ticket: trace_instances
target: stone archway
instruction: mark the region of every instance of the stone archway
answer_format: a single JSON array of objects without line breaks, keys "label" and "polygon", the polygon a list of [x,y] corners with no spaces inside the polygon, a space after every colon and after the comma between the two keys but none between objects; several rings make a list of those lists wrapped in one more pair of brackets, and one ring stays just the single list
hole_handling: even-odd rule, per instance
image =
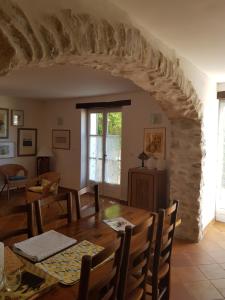
[{"label": "stone archway", "polygon": [[138,30],[130,25],[119,23],[111,23],[103,19],[99,19],[83,14],[75,14],[70,10],[62,10],[57,13],[41,17],[36,21],[29,19],[18,5],[8,0],[2,0],[0,7],[0,75],[5,75],[13,69],[30,65],[48,66],[54,64],[70,63],[84,65],[108,71],[114,75],[128,78],[153,95],[167,115],[171,122],[172,141],[170,159],[171,170],[170,181],[170,195],[171,199],[175,198],[180,200],[179,214],[182,219],[182,224],[178,230],[178,234],[182,237],[196,241],[201,237],[202,232],[200,215],[202,167],[201,126],[202,120],[200,102],[190,82],[185,79],[178,63],[169,60],[159,51],[151,46],[142,36]]}]

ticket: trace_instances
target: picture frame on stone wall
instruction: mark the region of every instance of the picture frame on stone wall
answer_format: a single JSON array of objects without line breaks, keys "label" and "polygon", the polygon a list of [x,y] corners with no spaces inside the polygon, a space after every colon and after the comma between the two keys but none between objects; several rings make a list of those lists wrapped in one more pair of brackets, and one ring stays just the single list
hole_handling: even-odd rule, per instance
[{"label": "picture frame on stone wall", "polygon": [[24,112],[23,110],[19,110],[15,109],[16,110],[11,110],[11,125],[14,126],[24,126]]},{"label": "picture frame on stone wall", "polygon": [[53,129],[52,132],[52,148],[55,149],[59,149],[70,150],[70,130],[64,129]]},{"label": "picture frame on stone wall", "polygon": [[17,145],[17,151],[18,156],[36,156],[37,154],[37,129],[35,128],[18,128],[17,131],[17,140],[18,138]]},{"label": "picture frame on stone wall", "polygon": [[12,158],[15,157],[15,150],[14,152],[15,144],[12,142],[0,142],[0,159],[8,158]]},{"label": "picture frame on stone wall", "polygon": [[147,155],[152,156],[159,159],[165,159],[166,153],[166,128],[162,127],[160,128],[145,128],[144,131],[144,151]]},{"label": "picture frame on stone wall", "polygon": [[5,108],[0,108],[0,139],[7,139],[9,134],[9,109]]}]

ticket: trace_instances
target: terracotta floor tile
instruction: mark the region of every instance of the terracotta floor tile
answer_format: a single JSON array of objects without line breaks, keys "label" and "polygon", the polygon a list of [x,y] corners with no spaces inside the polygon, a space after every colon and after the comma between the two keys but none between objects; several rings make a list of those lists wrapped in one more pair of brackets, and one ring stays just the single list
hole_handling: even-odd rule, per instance
[{"label": "terracotta floor tile", "polygon": [[[189,290],[188,291],[192,297],[195,297],[192,299],[201,300],[220,300],[224,299],[222,295],[219,292],[209,281],[201,281],[197,282],[184,284],[185,288]],[[183,298],[179,299],[181,300]]]},{"label": "terracotta floor tile", "polygon": [[190,253],[186,253],[187,256],[190,261],[191,261],[192,265],[200,265],[211,264],[215,264],[216,262],[216,260],[211,256],[207,253],[203,251],[198,251],[196,252]]},{"label": "terracotta floor tile", "polygon": [[196,300],[196,298],[192,295],[191,295],[186,287],[181,283],[173,283],[173,285],[171,287],[171,300]]},{"label": "terracotta floor tile", "polygon": [[200,265],[199,268],[202,273],[209,279],[213,280],[214,279],[225,279],[225,270],[218,264],[213,264],[209,265]]},{"label": "terracotta floor tile", "polygon": [[224,263],[225,263],[225,249],[220,249],[222,250],[213,251],[212,250],[210,254],[209,254],[216,262],[221,264]]},{"label": "terracotta floor tile", "polygon": [[172,256],[172,261],[171,259],[172,266],[177,267],[183,267],[194,266],[194,263],[193,262],[188,255],[189,254],[183,253],[179,253],[181,252],[174,254]]},{"label": "terracotta floor tile", "polygon": [[173,282],[178,282],[178,281],[187,283],[188,282],[192,282],[205,280],[207,279],[201,271],[196,267],[173,267],[172,272],[171,270],[171,275]]},{"label": "terracotta floor tile", "polygon": [[218,290],[224,297],[225,295],[225,279],[217,279],[215,280],[211,280],[211,282]]}]

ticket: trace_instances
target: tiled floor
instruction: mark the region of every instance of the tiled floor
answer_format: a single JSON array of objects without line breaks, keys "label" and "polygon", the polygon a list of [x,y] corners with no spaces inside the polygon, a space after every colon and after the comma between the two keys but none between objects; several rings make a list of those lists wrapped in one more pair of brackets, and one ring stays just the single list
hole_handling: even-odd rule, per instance
[{"label": "tiled floor", "polygon": [[171,300],[216,300],[225,299],[225,224],[216,222],[215,224],[210,226],[203,240],[197,244],[192,244],[188,242],[175,240],[174,247],[172,261],[171,296]]},{"label": "tiled floor", "polygon": [[[172,259],[171,294],[171,300],[218,300],[225,299],[225,224],[219,223],[218,222],[210,226],[203,240],[199,243],[195,244],[188,242],[175,240]],[[9,202],[3,197],[0,198],[0,211],[3,211],[5,206],[14,204],[24,202],[23,193],[13,193]],[[15,218],[4,224],[0,223],[0,228],[8,227],[15,223]],[[21,224],[22,220],[17,219],[17,222]]]}]

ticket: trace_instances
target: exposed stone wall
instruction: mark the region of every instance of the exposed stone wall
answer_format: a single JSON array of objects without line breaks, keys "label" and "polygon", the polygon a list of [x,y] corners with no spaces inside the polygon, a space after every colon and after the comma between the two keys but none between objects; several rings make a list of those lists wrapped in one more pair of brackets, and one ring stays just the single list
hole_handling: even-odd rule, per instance
[{"label": "exposed stone wall", "polygon": [[68,9],[51,15],[46,15],[37,20],[31,20],[16,3],[6,0],[1,0],[0,7],[0,75],[5,75],[13,69],[28,65],[48,66],[56,63],[60,64],[71,63],[85,65],[99,69],[107,70],[116,76],[120,76],[130,79],[145,90],[151,93],[172,121],[171,173],[170,180],[170,193],[171,199],[176,198],[180,200],[180,206],[179,213],[182,218],[182,223],[178,232],[182,237],[197,241],[201,235],[200,205],[201,167],[202,156],[201,141],[201,104],[190,82],[185,79],[177,61],[170,61],[144,39],[138,30],[131,25],[115,23],[111,23],[107,20],[95,18],[89,15],[75,13]]}]

